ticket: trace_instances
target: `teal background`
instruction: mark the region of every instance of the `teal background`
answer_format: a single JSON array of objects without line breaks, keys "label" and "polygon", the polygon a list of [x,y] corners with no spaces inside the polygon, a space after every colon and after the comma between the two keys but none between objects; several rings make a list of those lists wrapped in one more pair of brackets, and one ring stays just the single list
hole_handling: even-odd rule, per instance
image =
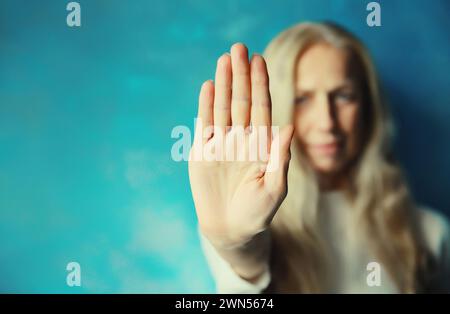
[{"label": "teal background", "polygon": [[[366,1],[349,0],[335,1],[174,1],[81,0],[82,28],[69,28],[66,24],[66,1],[45,1],[1,0],[0,5],[0,291],[27,293],[193,293],[214,292],[214,284],[201,252],[196,231],[196,218],[189,187],[186,163],[174,163],[170,157],[172,127],[187,124],[192,130],[199,87],[204,80],[213,78],[215,60],[237,40],[246,43],[252,52],[261,52],[272,37],[288,26],[304,20],[331,20],[346,26],[363,40],[372,52],[391,102],[398,127],[396,150],[405,167],[417,200],[448,215],[450,208],[448,193],[450,186],[450,80],[449,1],[396,0],[380,1],[382,12],[382,27],[372,29],[366,25]],[[71,261],[80,262],[82,272],[82,287],[66,286],[66,265]]]}]

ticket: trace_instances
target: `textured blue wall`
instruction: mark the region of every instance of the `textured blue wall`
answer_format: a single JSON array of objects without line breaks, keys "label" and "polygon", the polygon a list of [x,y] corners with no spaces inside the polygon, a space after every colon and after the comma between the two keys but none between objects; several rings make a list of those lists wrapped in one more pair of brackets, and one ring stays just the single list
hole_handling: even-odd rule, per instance
[{"label": "textured blue wall", "polygon": [[[101,0],[80,1],[82,12],[82,28],[69,28],[66,24],[66,1],[35,1],[3,0],[0,5],[0,292],[60,292],[64,293],[105,292],[213,292],[214,286],[201,252],[196,234],[196,220],[190,193],[186,164],[170,161],[172,127],[183,124],[192,127],[195,114],[198,89],[202,81],[212,77],[216,58],[235,41],[245,42],[252,52],[261,52],[272,37],[289,25],[306,20],[332,20],[343,24],[362,38],[372,52],[391,100],[399,132],[396,149],[408,173],[413,190],[419,201],[449,214],[450,208],[450,82],[449,1],[400,0],[380,1],[382,9],[382,27],[370,29],[366,24],[366,1],[347,0],[339,1],[136,1]],[[66,264],[71,261],[80,262],[82,271],[82,287],[69,288],[66,284]]]}]

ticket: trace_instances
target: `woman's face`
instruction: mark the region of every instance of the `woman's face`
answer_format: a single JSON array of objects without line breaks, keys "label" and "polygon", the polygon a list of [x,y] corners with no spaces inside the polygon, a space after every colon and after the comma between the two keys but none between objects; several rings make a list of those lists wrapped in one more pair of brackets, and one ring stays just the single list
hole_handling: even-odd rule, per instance
[{"label": "woman's face", "polygon": [[295,87],[296,94],[295,103],[295,134],[303,150],[314,170],[322,174],[340,174],[359,152],[359,144],[361,129],[361,94],[357,85],[356,72],[349,59],[347,52],[327,44],[320,43],[310,47],[302,54],[297,65]]},{"label": "woman's face", "polygon": [[361,129],[361,96],[360,89],[357,83],[355,67],[350,63],[347,52],[327,44],[320,43],[310,47],[300,57],[296,69],[295,89],[296,93],[295,104],[295,135],[299,141],[301,147],[314,170],[322,174],[332,174],[341,173],[359,152],[359,145]]}]

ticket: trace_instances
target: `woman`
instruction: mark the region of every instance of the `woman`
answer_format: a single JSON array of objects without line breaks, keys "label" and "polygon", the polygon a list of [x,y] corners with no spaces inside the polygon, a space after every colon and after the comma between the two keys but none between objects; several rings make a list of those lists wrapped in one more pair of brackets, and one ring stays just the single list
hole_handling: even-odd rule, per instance
[{"label": "woman", "polygon": [[[203,248],[220,293],[251,293],[274,292],[278,293],[353,292],[411,293],[449,291],[449,229],[445,219],[433,211],[419,207],[414,203],[400,169],[391,153],[392,126],[388,112],[381,95],[374,66],[367,51],[355,37],[338,26],[325,23],[303,23],[285,30],[271,42],[262,56],[254,55],[249,62],[246,47],[242,44],[232,45],[231,54],[225,54],[218,59],[215,82],[206,81],[200,90],[198,118],[204,123],[196,131],[192,153],[201,145],[216,142],[221,129],[226,138],[237,126],[282,126],[278,135],[267,134],[271,146],[268,161],[200,161],[192,157],[189,163],[190,182],[198,218]],[[273,171],[266,171],[275,155],[281,165]],[[247,141],[237,149],[248,151]],[[215,131],[202,132],[212,125]]]}]

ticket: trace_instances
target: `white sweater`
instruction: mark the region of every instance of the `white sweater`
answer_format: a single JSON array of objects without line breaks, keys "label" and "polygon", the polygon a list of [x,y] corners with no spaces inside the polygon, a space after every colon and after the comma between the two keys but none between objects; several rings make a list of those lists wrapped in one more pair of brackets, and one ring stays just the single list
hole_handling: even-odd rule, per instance
[{"label": "white sweater", "polygon": [[[354,233],[356,224],[353,220],[354,216],[351,212],[351,207],[341,191],[321,193],[319,205],[323,224],[323,231],[330,249],[335,265],[332,278],[333,286],[329,292],[334,293],[399,293],[397,287],[389,277],[380,262],[380,285],[368,285],[367,276],[373,272],[373,268],[368,270],[368,263],[377,261],[373,253],[368,248],[364,239]],[[251,283],[238,276],[227,262],[217,252],[207,239],[199,232],[202,248],[216,285],[217,293],[260,293],[269,285],[271,278],[269,266],[257,282]],[[431,252],[445,268],[445,273],[448,274],[450,269],[450,238],[448,222],[445,217],[429,209],[420,209],[420,223],[426,244]],[[441,280],[445,280],[444,284],[448,287],[450,284],[448,276],[442,276]]]}]

